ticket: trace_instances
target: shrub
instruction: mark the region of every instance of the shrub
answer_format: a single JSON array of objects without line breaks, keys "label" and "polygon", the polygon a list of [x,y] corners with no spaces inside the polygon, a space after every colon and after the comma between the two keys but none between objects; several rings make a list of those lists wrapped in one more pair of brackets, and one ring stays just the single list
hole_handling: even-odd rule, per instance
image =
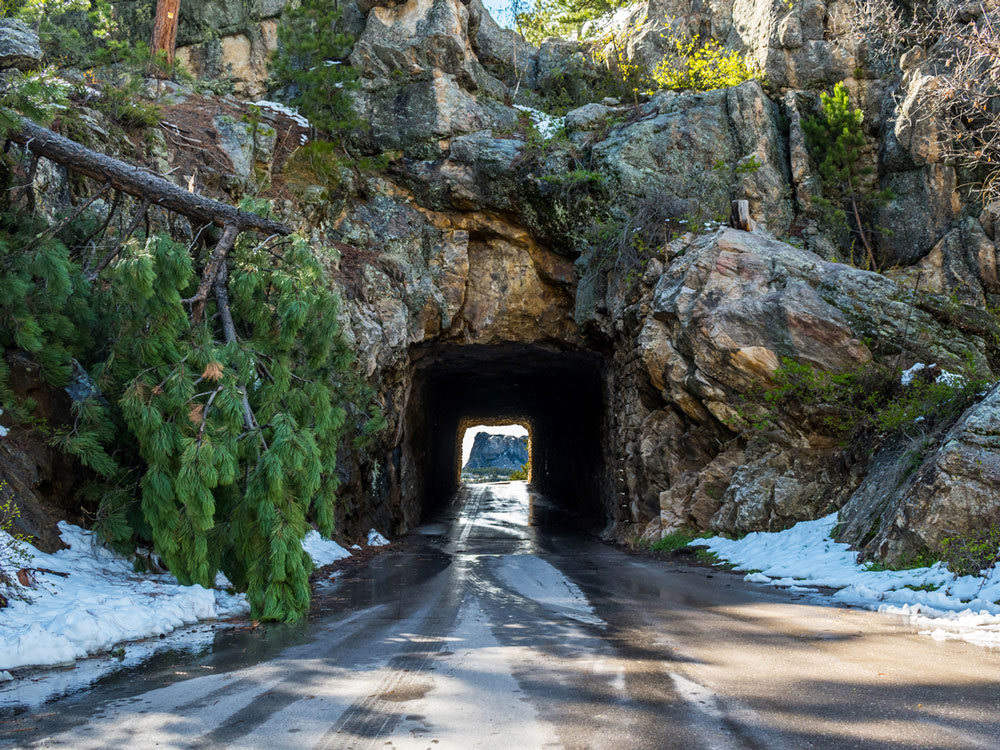
[{"label": "shrub", "polygon": [[697,34],[686,40],[671,30],[661,35],[672,42],[673,52],[658,64],[653,74],[653,81],[661,88],[679,91],[683,90],[706,91],[733,86],[761,76],[756,63],[747,55],[724,47],[714,39],[703,40]]},{"label": "shrub", "polygon": [[829,432],[848,440],[863,434],[886,436],[914,432],[922,435],[939,425],[950,423],[972,404],[987,384],[985,380],[956,376],[936,376],[937,368],[928,368],[918,374],[909,385],[901,385],[899,368],[872,363],[850,371],[831,373],[784,357],[772,378],[776,386],[769,390],[757,390],[747,396],[747,408],[742,408],[743,427],[753,433],[767,432],[780,418],[779,413],[800,412]]},{"label": "shrub", "polygon": [[941,543],[941,558],[952,572],[959,576],[979,576],[983,571],[991,568],[1000,561],[1000,526],[993,524],[988,528],[976,530],[965,536],[946,537]]},{"label": "shrub", "polygon": [[21,513],[13,501],[13,494],[6,481],[0,479],[0,608],[6,607],[10,599],[30,602],[30,598],[18,578],[17,571],[29,564],[31,557],[25,547],[31,540],[27,537],[13,532],[12,526]]}]

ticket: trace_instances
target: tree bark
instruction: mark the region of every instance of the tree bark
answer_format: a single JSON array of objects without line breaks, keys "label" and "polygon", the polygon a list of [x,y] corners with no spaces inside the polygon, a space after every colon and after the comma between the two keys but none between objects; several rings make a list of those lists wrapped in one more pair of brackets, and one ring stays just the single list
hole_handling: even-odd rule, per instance
[{"label": "tree bark", "polygon": [[224,267],[228,254],[233,247],[240,231],[234,225],[227,225],[213,252],[203,273],[201,281],[194,296],[184,301],[192,305],[193,316],[197,320],[202,317],[205,303],[212,285],[220,275],[220,268]]},{"label": "tree bark", "polygon": [[730,226],[745,231],[753,231],[755,224],[750,215],[748,199],[732,200],[731,205]]},{"label": "tree bark", "polygon": [[73,171],[103,183],[109,183],[121,192],[150,201],[151,205],[158,206],[180,214],[201,224],[209,223],[222,227],[231,226],[240,231],[253,231],[284,236],[292,233],[292,229],[285,224],[250,213],[241,211],[236,207],[189,192],[149,170],[123,162],[87,148],[25,118],[20,118],[19,128],[7,134],[8,139],[23,146],[34,154],[47,158]]},{"label": "tree bark", "polygon": [[180,0],[157,0],[150,46],[151,54],[151,72],[158,77],[168,77],[173,66],[175,56]]}]

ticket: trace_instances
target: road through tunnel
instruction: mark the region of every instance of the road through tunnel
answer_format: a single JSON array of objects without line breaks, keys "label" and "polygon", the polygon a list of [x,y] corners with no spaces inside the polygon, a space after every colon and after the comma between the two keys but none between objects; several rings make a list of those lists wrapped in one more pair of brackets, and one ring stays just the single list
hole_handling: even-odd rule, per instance
[{"label": "road through tunnel", "polygon": [[604,457],[602,437],[607,425],[604,358],[592,352],[576,350],[563,351],[536,345],[438,345],[414,347],[411,351],[412,384],[406,411],[403,479],[406,514],[412,522],[430,516],[450,500],[457,488],[463,430],[471,423],[498,424],[516,422],[530,426],[531,483],[548,497],[560,503],[590,524],[604,521]]}]

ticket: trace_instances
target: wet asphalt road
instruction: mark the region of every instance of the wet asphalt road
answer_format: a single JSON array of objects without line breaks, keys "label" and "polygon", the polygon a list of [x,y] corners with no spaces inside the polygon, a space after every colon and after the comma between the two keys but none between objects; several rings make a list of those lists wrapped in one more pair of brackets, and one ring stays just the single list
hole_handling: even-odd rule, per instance
[{"label": "wet asphalt road", "polygon": [[170,650],[110,672],[87,688],[41,705],[13,708],[9,692],[0,699],[0,748],[228,748],[274,750],[537,748],[1000,748],[1000,654],[959,642],[939,643],[884,615],[831,607],[743,582],[739,576],[628,555],[573,528],[562,513],[519,483],[464,487],[452,513],[439,524],[429,525],[318,593],[314,615],[302,624],[216,634],[203,651]]}]

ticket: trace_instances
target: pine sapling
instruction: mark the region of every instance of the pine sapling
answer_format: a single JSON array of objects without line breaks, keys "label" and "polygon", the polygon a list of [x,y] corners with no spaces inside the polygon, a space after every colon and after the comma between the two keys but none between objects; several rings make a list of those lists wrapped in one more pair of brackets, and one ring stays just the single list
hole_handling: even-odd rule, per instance
[{"label": "pine sapling", "polygon": [[833,225],[850,230],[863,246],[870,270],[879,270],[870,228],[864,217],[874,204],[887,200],[891,196],[885,191],[874,193],[861,187],[865,177],[873,172],[873,167],[864,163],[867,143],[863,130],[863,111],[851,106],[847,90],[842,83],[837,83],[832,93],[821,92],[822,111],[817,116],[803,119],[803,128],[822,181],[825,196],[817,201]]}]

